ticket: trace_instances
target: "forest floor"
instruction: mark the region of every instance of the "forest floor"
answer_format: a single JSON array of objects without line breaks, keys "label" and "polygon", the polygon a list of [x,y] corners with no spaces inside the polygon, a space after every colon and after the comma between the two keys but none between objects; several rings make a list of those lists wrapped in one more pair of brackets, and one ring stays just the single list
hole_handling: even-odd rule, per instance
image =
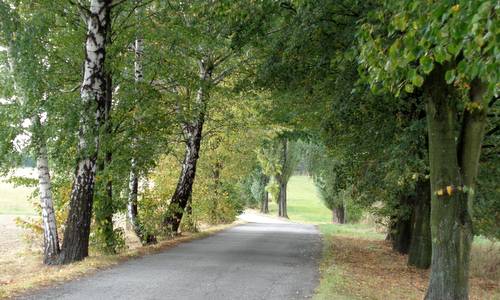
[{"label": "forest floor", "polygon": [[[324,247],[322,264],[320,268],[321,280],[314,299],[423,299],[428,283],[429,271],[408,267],[406,263],[407,257],[393,252],[390,245],[385,239],[385,232],[383,227],[377,225],[369,218],[365,218],[361,224],[331,224],[331,214],[318,197],[312,180],[305,176],[293,176],[288,185],[288,211],[290,219],[294,221],[317,224],[323,236]],[[500,244],[476,237],[472,248],[470,277],[471,299],[500,299]],[[272,215],[276,214],[276,204],[272,203],[270,209]]]}]

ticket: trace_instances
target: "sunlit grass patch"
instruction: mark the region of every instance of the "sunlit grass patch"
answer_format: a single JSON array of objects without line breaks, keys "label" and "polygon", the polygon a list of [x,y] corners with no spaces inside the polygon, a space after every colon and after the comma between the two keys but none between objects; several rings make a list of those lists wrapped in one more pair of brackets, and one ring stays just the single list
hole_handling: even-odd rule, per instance
[{"label": "sunlit grass patch", "polygon": [[[314,183],[310,177],[300,175],[302,176],[292,176],[288,182],[287,195],[287,209],[290,220],[299,222],[319,224],[324,223],[331,223],[332,217],[331,211],[326,207],[318,196]],[[269,207],[271,215],[277,215],[277,206],[274,200],[270,200]]]},{"label": "sunlit grass patch", "polygon": [[5,178],[0,178],[0,214],[6,215],[34,215],[35,211],[32,204],[28,199],[33,192],[33,188],[20,186],[15,188],[11,183],[4,182]]}]

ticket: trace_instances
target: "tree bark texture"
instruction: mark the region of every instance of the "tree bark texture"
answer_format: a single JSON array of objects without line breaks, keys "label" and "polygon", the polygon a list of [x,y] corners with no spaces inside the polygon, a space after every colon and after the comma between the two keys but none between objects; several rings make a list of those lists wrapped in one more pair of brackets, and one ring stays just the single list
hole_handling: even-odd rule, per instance
[{"label": "tree bark texture", "polygon": [[338,206],[332,209],[332,223],[337,224],[345,224],[345,209],[343,205],[342,206]]},{"label": "tree bark texture", "polygon": [[214,197],[212,203],[210,203],[209,218],[211,223],[216,225],[219,221],[219,206],[218,204],[221,187],[221,185],[220,174],[223,167],[223,165],[221,161],[216,161],[213,168],[212,172],[213,188]]},{"label": "tree bark texture", "polygon": [[264,190],[262,195],[261,204],[261,208],[260,212],[265,214],[269,213],[269,205],[268,207],[269,199],[269,194],[266,189],[267,186],[269,182],[269,176],[262,174],[263,178],[262,179]]},{"label": "tree bark texture", "polygon": [[39,116],[35,114],[34,121],[34,125],[36,128],[34,131],[34,138],[36,141],[38,178],[41,208],[42,218],[42,222],[44,237],[44,256],[43,263],[49,265],[54,264],[57,260],[60,250],[55,213],[51,189],[51,181],[48,162],[48,157],[45,138],[42,132],[41,124]]},{"label": "tree bark texture", "polygon": [[281,217],[288,218],[287,209],[287,182],[280,182],[279,199],[279,216]]},{"label": "tree bark texture", "polygon": [[[137,164],[136,153],[138,145],[138,137],[134,136],[132,139],[132,155],[129,179],[129,191],[127,205],[128,221],[137,237],[138,237],[143,244],[150,244],[158,242],[155,236],[145,231],[143,226],[140,224],[138,204],[138,192],[139,174]],[[139,37],[134,42],[135,61],[134,62],[134,75],[135,83],[138,84],[142,82],[144,77],[143,70],[142,58],[144,50],[143,39]],[[134,126],[137,125],[138,120],[134,117]]]},{"label": "tree bark texture", "polygon": [[[278,214],[281,217],[288,218],[287,211],[287,184],[288,178],[287,178],[281,174],[277,176],[279,185],[279,189],[278,204],[279,207]],[[281,161],[283,168],[286,166],[288,157],[288,143],[287,139],[283,139],[282,152],[282,157]]]},{"label": "tree bark texture", "polygon": [[[407,254],[409,250],[410,246],[412,230],[412,223],[411,216],[395,216],[391,222],[389,236],[389,240],[391,241],[393,250],[399,253],[403,254]],[[400,198],[400,207],[408,207],[412,208],[411,197],[408,195],[401,195]]]},{"label": "tree bark texture", "polygon": [[205,116],[208,97],[209,97],[207,88],[211,85],[212,68],[211,64],[204,60],[199,61],[200,72],[199,75],[200,85],[196,97],[196,107],[197,113],[194,121],[183,124],[183,132],[186,138],[186,142],[185,153],[181,171],[177,185],[170,202],[164,222],[165,227],[174,234],[178,233],[179,226],[187,204],[191,195],[196,174],[196,170],[202,138],[202,133],[205,120]]},{"label": "tree bark texture", "polygon": [[422,179],[416,183],[416,190],[412,216],[412,221],[411,240],[408,255],[408,264],[421,269],[426,269],[430,267],[432,251],[431,246],[430,214],[430,205],[431,201],[430,182],[428,179]]},{"label": "tree bark texture", "polygon": [[[95,208],[95,224],[97,228],[97,234],[102,244],[101,247],[104,252],[112,254],[117,252],[115,248],[116,242],[114,232],[113,216],[114,212],[113,197],[113,183],[106,171],[112,163],[113,153],[112,155],[111,145],[106,145],[105,153],[104,157],[99,159],[97,170],[97,174],[101,173],[103,174],[102,178],[106,180],[105,184],[99,186],[104,188],[104,192],[100,191]],[[102,124],[105,129],[103,135],[104,139],[110,141],[112,137],[112,129],[113,129],[111,117],[112,99],[113,86],[111,73],[106,73],[106,94],[104,108],[104,115],[102,119]]]},{"label": "tree bark texture", "polygon": [[[60,252],[60,249],[54,205],[51,190],[51,180],[48,161],[48,157],[46,141],[46,136],[39,115],[36,111],[31,119],[32,123],[32,137],[36,154],[36,159],[38,175],[38,181],[42,218],[42,223],[44,238],[43,250],[44,256],[43,260],[44,264],[51,265],[56,263]],[[17,83],[15,74],[16,70],[16,61],[14,53],[14,48],[13,41],[10,41],[7,50],[7,59],[9,70],[12,73],[14,81],[14,89],[17,93],[23,95],[21,98],[22,105],[27,101],[24,91],[20,89]]]},{"label": "tree bark texture", "polygon": [[196,172],[197,161],[199,157],[199,152],[201,144],[203,125],[204,121],[198,120],[192,124],[187,125],[184,131],[187,135],[188,139],[185,150],[185,154],[179,179],[175,190],[168,208],[167,215],[164,222],[168,229],[173,233],[177,233],[185,209],[189,198],[191,196]]},{"label": "tree bark texture", "polygon": [[[429,150],[431,185],[431,217],[432,257],[430,281],[426,299],[442,299],[446,300],[457,299],[468,299],[468,285],[470,250],[473,237],[471,215],[471,202],[474,194],[470,192],[475,187],[480,151],[486,118],[486,105],[481,105],[485,90],[484,86],[477,82],[472,82],[470,93],[470,103],[478,105],[474,107],[467,107],[461,124],[457,116],[457,97],[453,91],[453,87],[446,84],[444,77],[446,70],[443,66],[437,66],[424,85],[424,95],[426,99],[426,106],[429,137]],[[461,126],[461,132],[455,129]]]},{"label": "tree bark texture", "polygon": [[108,24],[110,19],[111,0],[91,0],[87,22],[87,34],[85,52],[84,76],[81,91],[82,111],[79,128],[78,156],[70,199],[70,206],[61,253],[58,262],[64,264],[81,260],[88,256],[89,238],[95,180],[97,154],[99,145],[99,127],[103,116],[106,93],[106,81],[104,75],[104,66]]}]

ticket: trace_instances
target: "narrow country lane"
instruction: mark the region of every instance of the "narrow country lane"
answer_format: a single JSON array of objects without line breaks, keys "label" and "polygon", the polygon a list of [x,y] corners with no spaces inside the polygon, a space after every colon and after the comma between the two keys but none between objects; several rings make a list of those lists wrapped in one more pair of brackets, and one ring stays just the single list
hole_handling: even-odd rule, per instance
[{"label": "narrow country lane", "polygon": [[84,300],[111,299],[299,299],[310,298],[318,281],[318,265],[321,249],[321,242],[319,234],[314,226],[281,222],[263,223],[261,219],[259,223],[250,223],[234,227],[207,238],[185,243],[161,253],[130,261],[105,271],[52,288],[41,290],[36,293],[19,299],[80,299]]}]

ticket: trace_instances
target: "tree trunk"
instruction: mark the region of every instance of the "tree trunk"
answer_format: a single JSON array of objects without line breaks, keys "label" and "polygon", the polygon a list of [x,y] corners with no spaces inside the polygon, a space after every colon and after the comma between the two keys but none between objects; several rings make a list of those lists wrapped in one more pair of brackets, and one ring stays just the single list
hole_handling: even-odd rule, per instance
[{"label": "tree trunk", "polygon": [[[103,124],[102,124],[105,128],[103,135],[105,141],[107,141],[105,147],[105,157],[100,159],[98,163],[97,172],[103,174],[102,178],[106,181],[104,187],[104,193],[100,192],[95,209],[95,224],[97,228],[97,235],[101,243],[101,249],[106,253],[112,254],[116,253],[115,245],[116,243],[114,232],[113,216],[114,212],[113,201],[113,194],[111,174],[106,174],[106,171],[112,163],[112,154],[110,142],[112,138],[112,128],[113,130],[111,119],[112,95],[113,90],[112,79],[112,75],[108,72],[106,75],[106,93],[104,109]],[[103,187],[102,184],[97,186]]]},{"label": "tree trunk", "polygon": [[[407,254],[409,250],[410,246],[412,230],[412,226],[411,217],[404,217],[398,216],[393,219],[390,227],[389,238],[387,238],[391,241],[393,250],[398,252],[402,254]],[[405,199],[402,201],[407,201],[408,196],[404,196]]]},{"label": "tree trunk", "polygon": [[[132,152],[131,167],[129,177],[129,191],[127,205],[128,221],[137,237],[138,237],[142,244],[152,244],[157,242],[156,236],[147,232],[140,223],[138,205],[138,188],[139,176],[136,157],[135,157],[138,145],[138,137],[134,136],[132,139]],[[138,84],[143,81],[144,76],[143,71],[142,59],[144,48],[142,38],[136,38],[134,45],[135,58],[134,65],[134,71],[135,83]],[[137,126],[138,121],[134,115],[134,126]]]},{"label": "tree trunk", "polygon": [[184,221],[185,226],[187,227],[190,232],[198,232],[197,223],[195,219],[193,214],[192,203],[192,197],[190,197],[186,206],[184,217],[184,219],[188,219]]},{"label": "tree trunk", "polygon": [[485,89],[482,85],[476,86],[474,82],[471,87],[471,102],[475,102],[480,105],[478,109],[467,108],[464,115],[461,136],[455,130],[459,121],[456,114],[457,98],[452,91],[452,87],[446,84],[444,80],[445,70],[442,66],[437,66],[428,79],[424,87],[429,137],[429,150],[431,185],[431,217],[432,257],[430,281],[426,299],[468,299],[468,284],[470,251],[473,235],[472,231],[471,210],[472,191],[475,185],[481,145],[484,134],[484,124],[486,119],[485,104],[481,105],[482,100]]},{"label": "tree trunk", "polygon": [[211,83],[212,67],[209,62],[202,60],[199,62],[200,72],[199,76],[200,82],[200,86],[197,93],[196,100],[197,117],[194,121],[183,124],[183,132],[187,140],[186,144],[184,160],[183,159],[182,167],[177,186],[171,199],[164,222],[165,227],[174,234],[178,233],[179,226],[186,206],[191,195],[196,173],[196,169],[202,138],[202,133],[205,120],[206,107],[208,98],[208,88]]},{"label": "tree trunk", "polygon": [[42,212],[42,222],[44,237],[44,264],[50,265],[55,263],[60,252],[59,241],[55,213],[51,191],[51,180],[49,171],[47,150],[45,138],[42,132],[41,124],[39,116],[37,114],[34,118],[34,126],[36,127],[34,131],[34,137],[37,143],[37,163],[40,199]]},{"label": "tree trunk", "polygon": [[268,212],[269,214],[268,202],[269,204],[269,194],[266,189],[267,184],[268,186],[269,180],[269,176],[267,176],[263,174],[263,178],[262,180],[264,189],[263,194],[263,196],[261,202],[261,213],[267,214]]},{"label": "tree trunk", "polygon": [[[277,176],[279,187],[279,194],[278,198],[279,212],[278,212],[280,217],[288,218],[287,211],[287,183],[288,179],[286,174],[280,174]],[[283,141],[282,156],[281,160],[282,168],[286,168],[287,164],[288,157],[288,142],[286,138]]]},{"label": "tree trunk", "polygon": [[[51,190],[51,181],[48,162],[48,157],[45,132],[41,123],[40,117],[36,111],[32,119],[32,132],[36,156],[38,176],[38,181],[42,218],[42,222],[44,238],[44,243],[43,247],[44,251],[44,264],[51,265],[56,263],[60,252],[59,240],[53,200]],[[12,74],[14,83],[14,89],[17,93],[23,95],[20,102],[24,105],[27,99],[25,98],[24,91],[19,89],[16,79],[15,73],[16,69],[16,60],[14,54],[14,42],[11,40],[7,49],[7,59],[9,70]]]},{"label": "tree trunk", "polygon": [[416,192],[413,210],[412,221],[412,231],[408,259],[408,265],[414,266],[421,269],[425,269],[430,268],[432,251],[431,246],[430,214],[430,199],[431,195],[430,188],[430,182],[427,178],[416,183]]},{"label": "tree trunk", "polygon": [[91,0],[89,15],[87,22],[88,28],[87,34],[83,83],[81,88],[82,112],[80,122],[77,164],[70,199],[70,207],[61,252],[57,263],[65,264],[81,260],[88,256],[89,239],[96,169],[96,162],[99,143],[99,128],[103,114],[106,92],[106,85],[104,75],[105,46],[107,38],[108,21],[110,23],[110,0]]},{"label": "tree trunk", "polygon": [[221,162],[217,161],[214,165],[214,167],[212,173],[213,185],[214,183],[213,190],[214,196],[213,201],[210,205],[209,215],[210,221],[213,224],[217,224],[219,221],[218,204],[220,192],[221,184],[220,177],[220,173],[223,167],[223,165]]},{"label": "tree trunk", "polygon": [[287,209],[287,182],[280,182],[279,201],[279,216],[281,217],[288,218]]},{"label": "tree trunk", "polygon": [[345,210],[343,206],[339,206],[332,209],[332,223],[341,224],[345,224]]},{"label": "tree trunk", "polygon": [[197,161],[199,157],[199,152],[201,144],[203,124],[204,120],[198,120],[193,125],[189,125],[185,132],[187,133],[188,137],[182,168],[178,183],[170,202],[167,213],[167,216],[164,221],[165,226],[173,233],[177,233],[185,209],[188,201],[191,196],[195,177]]},{"label": "tree trunk", "polygon": [[127,207],[127,213],[128,221],[134,232],[143,244],[143,235],[140,223],[138,217],[138,205],[137,201],[138,197],[138,186],[139,180],[138,175],[136,169],[136,162],[134,158],[132,158],[131,163],[131,168],[129,176],[128,192]]}]

